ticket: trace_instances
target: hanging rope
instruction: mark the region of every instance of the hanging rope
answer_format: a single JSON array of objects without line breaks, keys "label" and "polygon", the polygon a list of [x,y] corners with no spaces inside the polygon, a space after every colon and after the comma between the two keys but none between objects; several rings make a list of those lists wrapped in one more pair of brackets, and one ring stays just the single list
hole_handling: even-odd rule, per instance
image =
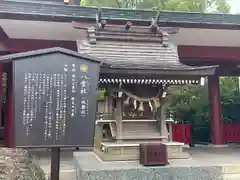
[{"label": "hanging rope", "polygon": [[139,97],[136,95],[135,95],[132,93],[124,89],[115,88],[111,90],[114,90],[112,91],[118,92],[122,92],[128,96],[129,97],[137,101],[142,102],[157,101],[159,100],[160,92],[155,96],[153,97],[145,98]]},{"label": "hanging rope", "polygon": [[135,95],[129,92],[125,91],[123,91],[128,97],[133,98],[133,99],[138,101],[141,102],[148,102],[152,100],[152,101],[157,100],[159,100],[159,94],[161,93],[158,93],[158,95],[154,97],[146,98],[142,98]]},{"label": "hanging rope", "polygon": [[160,91],[156,96],[152,97],[146,98],[139,97],[128,91],[124,89],[119,89],[119,88],[117,89],[111,89],[115,92],[121,92],[125,94],[126,94],[127,98],[124,102],[125,105],[129,105],[129,102],[131,98],[135,101],[133,101],[134,109],[138,108],[137,107],[137,102],[139,102],[140,103],[138,109],[138,111],[144,111],[143,105],[144,101],[145,103],[147,102],[151,110],[152,111],[157,108],[161,106],[159,98],[160,94]]}]

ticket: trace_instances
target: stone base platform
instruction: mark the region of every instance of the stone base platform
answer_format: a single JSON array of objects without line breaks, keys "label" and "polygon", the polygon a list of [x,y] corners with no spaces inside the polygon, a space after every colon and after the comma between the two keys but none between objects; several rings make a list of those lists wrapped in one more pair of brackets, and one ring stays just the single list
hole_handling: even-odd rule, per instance
[{"label": "stone base platform", "polygon": [[[126,142],[122,143],[114,142],[106,142],[101,144],[101,148],[99,149],[94,149],[95,154],[102,160],[105,161],[121,161],[138,160],[139,158],[139,144],[142,143],[148,143],[150,142],[145,142],[141,141],[143,142]],[[169,159],[185,159],[190,158],[190,157],[189,153],[185,152],[183,152],[184,143],[176,142],[157,142],[157,141],[153,143],[162,143],[166,144],[167,148],[168,156]]]},{"label": "stone base platform", "polygon": [[[199,166],[195,161],[190,159],[184,160],[170,160],[170,165],[164,166],[156,166],[146,167],[142,166],[136,161],[120,161],[104,162],[99,159],[93,152],[74,152],[74,160],[76,171],[77,180],[197,180],[223,180],[223,174],[222,167],[217,165],[213,166],[209,165],[205,165]],[[179,163],[174,163],[171,161],[176,161]]]}]

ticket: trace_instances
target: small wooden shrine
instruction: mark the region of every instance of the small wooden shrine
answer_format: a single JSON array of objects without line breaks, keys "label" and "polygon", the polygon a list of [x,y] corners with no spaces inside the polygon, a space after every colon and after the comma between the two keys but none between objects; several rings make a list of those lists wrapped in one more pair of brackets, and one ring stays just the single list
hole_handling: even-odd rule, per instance
[{"label": "small wooden shrine", "polygon": [[182,64],[179,60],[177,47],[169,41],[168,37],[173,34],[177,33],[177,28],[162,28],[157,25],[157,19],[153,19],[149,27],[143,26],[135,26],[128,20],[125,25],[108,25],[106,21],[101,19],[100,11],[97,15],[97,24],[87,29],[88,35],[86,39],[77,41],[78,48],[78,52],[82,54],[87,54],[99,58],[108,65],[101,67],[99,88],[105,90],[98,102],[94,152],[103,160],[133,160],[138,159],[138,149],[140,143],[155,142],[163,142],[167,144],[169,158],[185,158],[189,156],[182,151],[184,144],[169,140],[166,124],[165,109],[164,105],[168,94],[167,88],[171,85],[199,84],[201,77],[214,74],[216,67],[193,67]]}]

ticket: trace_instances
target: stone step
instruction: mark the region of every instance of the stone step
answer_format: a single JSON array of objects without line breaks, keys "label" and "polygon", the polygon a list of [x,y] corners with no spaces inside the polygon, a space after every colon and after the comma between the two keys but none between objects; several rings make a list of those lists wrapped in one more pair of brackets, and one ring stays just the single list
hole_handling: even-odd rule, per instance
[{"label": "stone step", "polygon": [[[121,142],[123,143],[115,142],[105,142],[100,145],[102,145],[102,149],[95,149],[94,152],[104,161],[121,161],[134,160],[138,160],[139,158],[139,144],[142,142],[140,141],[137,143],[136,141],[132,142],[131,141],[127,142]],[[170,159],[186,159],[190,158],[190,154],[186,152],[183,152],[183,143],[172,142],[171,142],[164,143],[167,145],[168,157]]]},{"label": "stone step", "polygon": [[159,130],[156,127],[156,122],[154,122],[150,121],[150,122],[145,121],[143,122],[127,122],[123,123],[123,135],[122,133],[123,139],[129,139],[130,136],[132,140],[134,136],[134,139],[161,139]]},{"label": "stone step", "polygon": [[139,128],[144,130],[145,129],[150,129],[148,130],[157,129],[156,127],[156,123],[150,122],[146,122],[146,121],[143,123],[135,122],[129,123],[131,122],[123,123],[123,129],[127,128],[132,130],[139,129]]},{"label": "stone step", "polygon": [[167,139],[167,137],[163,136],[162,136],[155,134],[148,133],[148,136],[144,135],[140,134],[142,135],[133,135],[135,134],[131,135],[126,135],[125,133],[122,137],[123,142],[124,142],[128,140],[135,140],[136,144],[138,141],[146,140],[150,141],[149,142],[158,140]]},{"label": "stone step", "polygon": [[[122,138],[120,139],[152,139],[159,140],[163,138],[161,136],[160,138],[160,133],[158,129],[157,130],[157,125],[155,120],[144,120],[140,121],[132,120],[124,120],[122,126],[123,124],[122,130],[123,128],[122,134]],[[105,122],[108,123],[110,128],[111,134],[113,138],[116,138],[116,134],[117,130],[116,123],[115,121],[109,121]],[[98,123],[103,122],[104,122],[104,120],[102,121],[98,121]]]}]

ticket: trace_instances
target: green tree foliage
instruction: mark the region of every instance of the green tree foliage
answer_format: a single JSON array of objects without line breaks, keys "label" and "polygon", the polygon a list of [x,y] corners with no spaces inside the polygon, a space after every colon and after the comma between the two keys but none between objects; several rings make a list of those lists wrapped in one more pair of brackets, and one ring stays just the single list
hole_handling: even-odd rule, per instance
[{"label": "green tree foliage", "polygon": [[239,112],[240,106],[240,93],[239,78],[237,77],[226,77],[220,79],[220,83],[221,99],[222,106],[223,120],[226,122],[232,122],[230,123],[240,122],[240,116]]},{"label": "green tree foliage", "polygon": [[230,8],[229,1],[231,0],[82,0],[80,5],[87,6],[108,7],[122,8],[141,9],[149,9],[173,11],[197,12],[222,12],[224,13],[229,12]]},{"label": "green tree foliage", "polygon": [[[193,128],[192,129],[192,135],[195,141],[209,141],[209,114],[208,91],[207,86],[177,86],[169,88],[169,99],[170,103],[169,110],[173,113],[176,120],[180,123],[191,123]],[[240,96],[239,81],[238,77],[220,77],[220,86],[222,113],[223,121],[226,123],[235,123],[240,122],[240,116],[239,112],[240,106]]]}]

